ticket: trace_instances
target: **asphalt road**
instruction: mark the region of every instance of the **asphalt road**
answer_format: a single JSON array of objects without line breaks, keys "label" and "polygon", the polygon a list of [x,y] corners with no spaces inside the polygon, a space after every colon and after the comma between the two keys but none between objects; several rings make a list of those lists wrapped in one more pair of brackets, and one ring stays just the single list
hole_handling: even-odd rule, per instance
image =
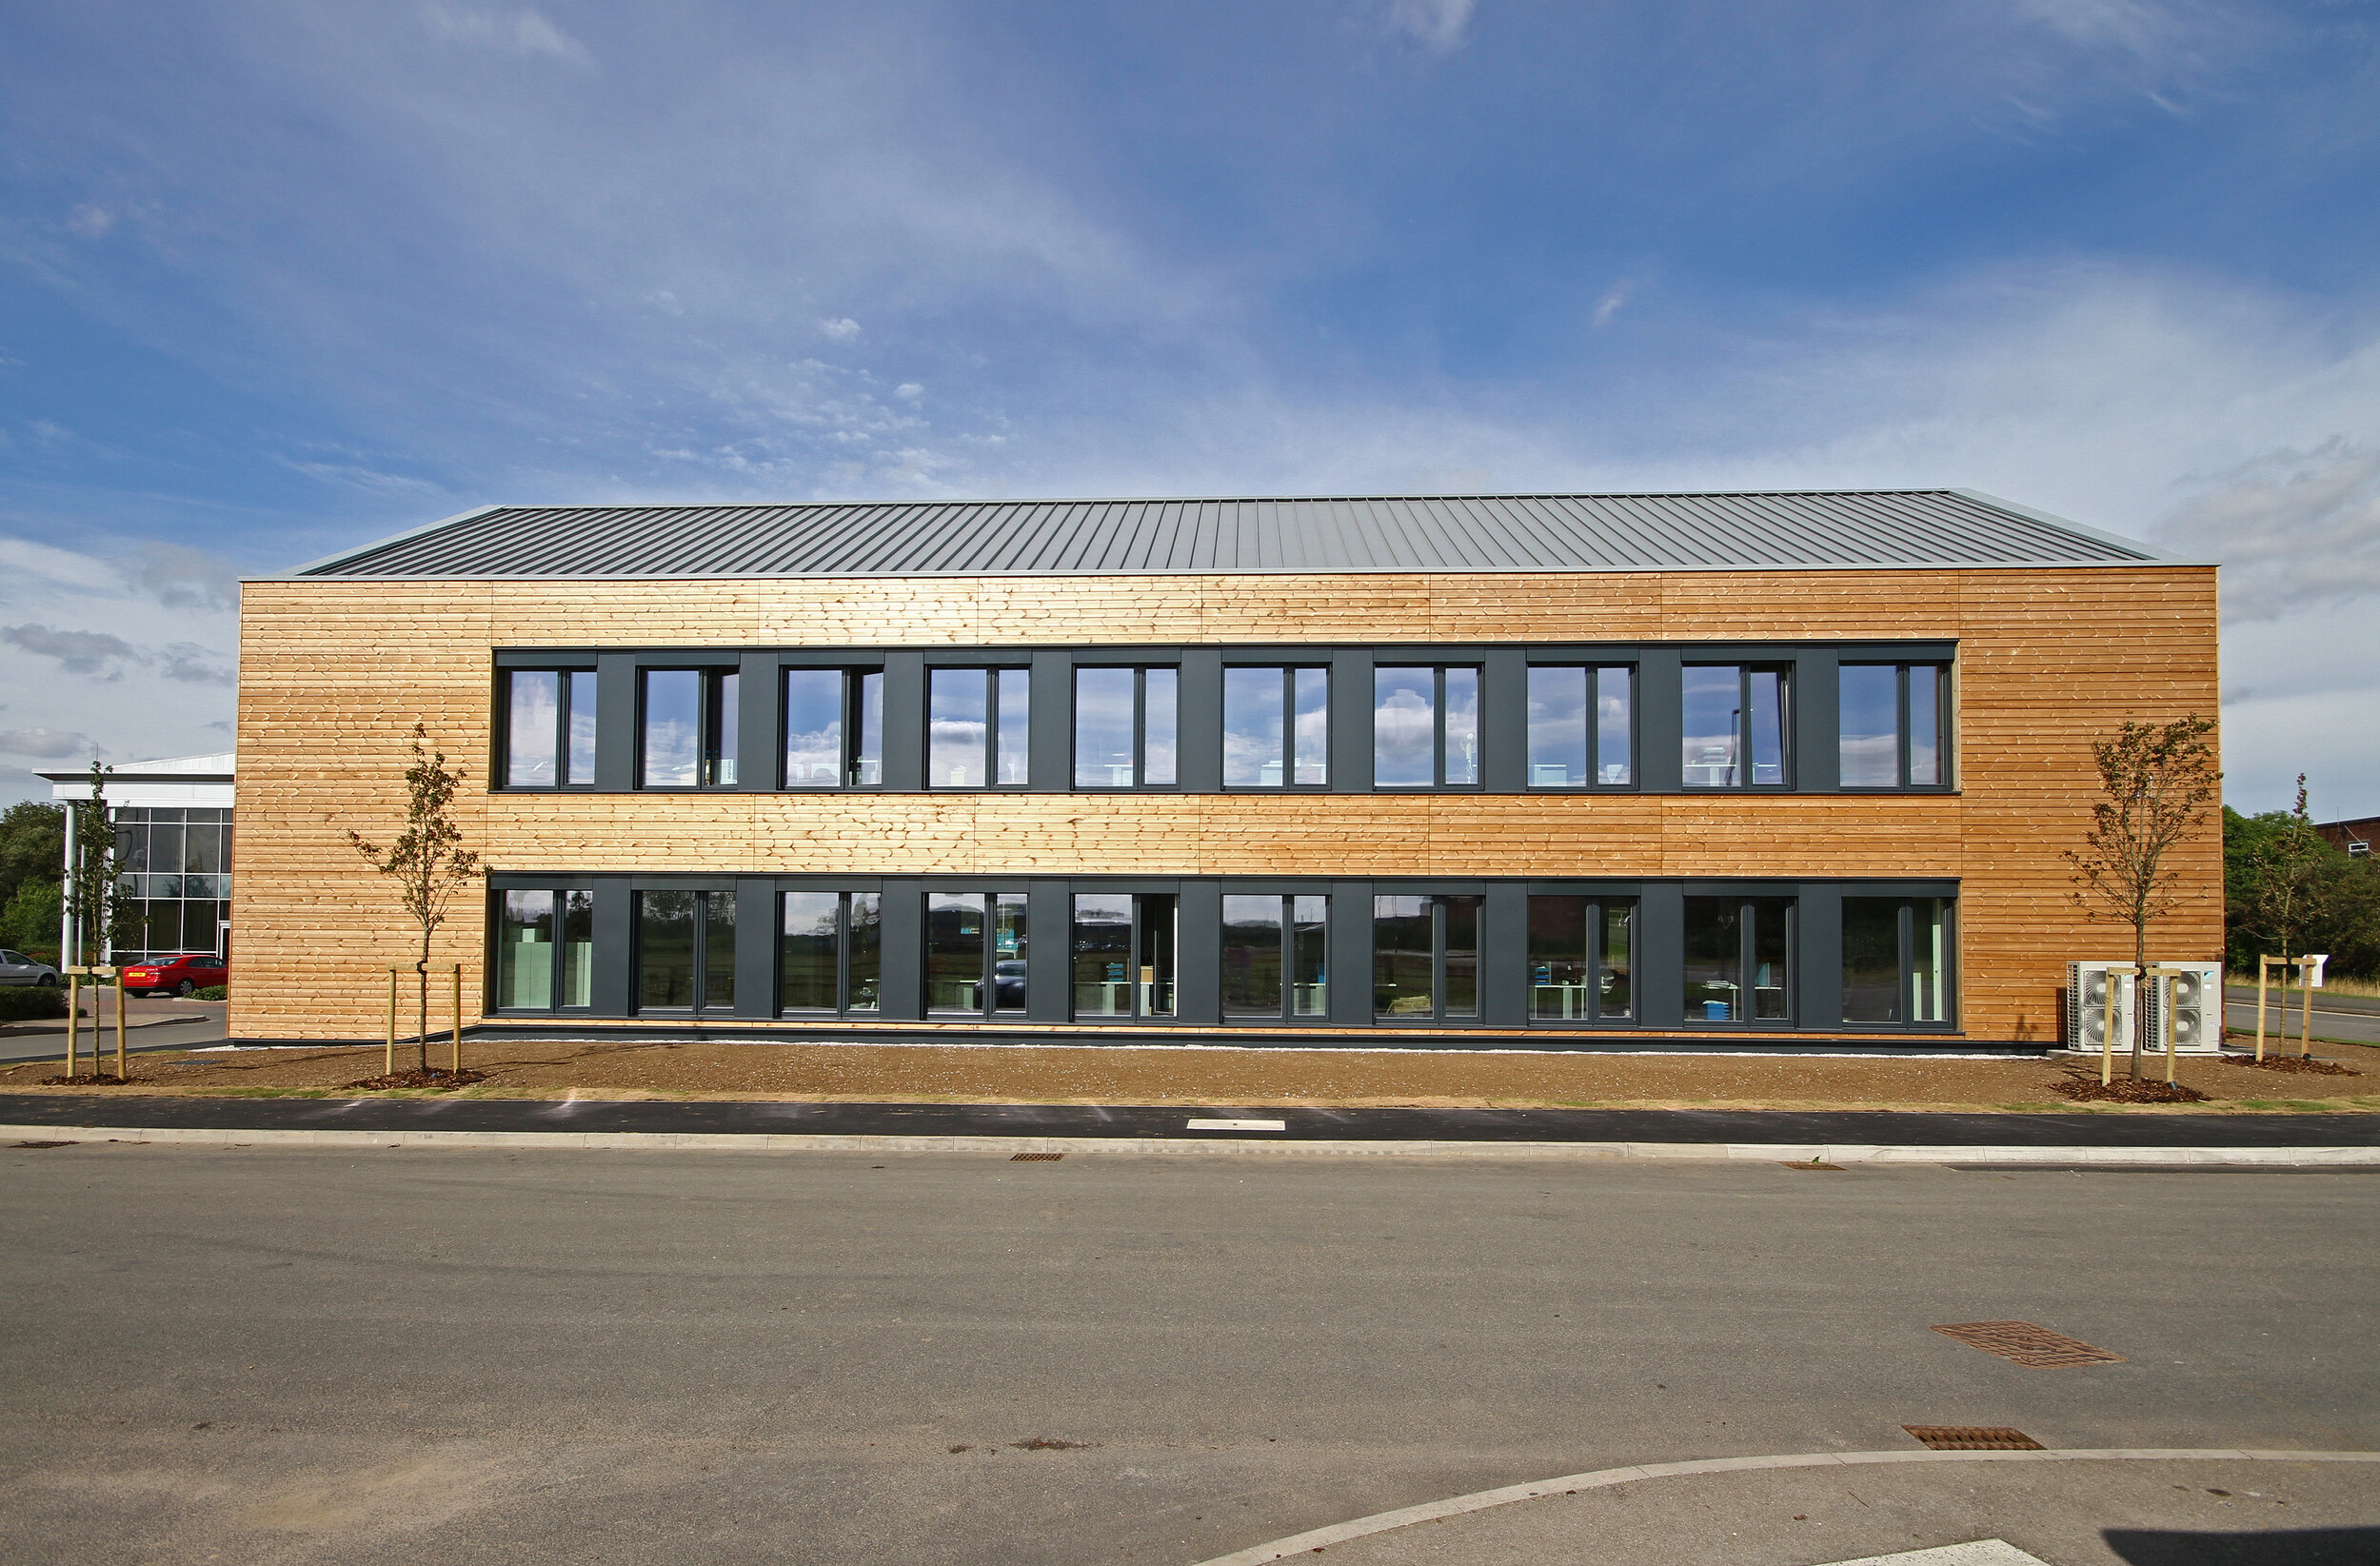
[{"label": "asphalt road", "polygon": [[[1902,1424],[2012,1424],[2053,1447],[2370,1448],[2380,1443],[2380,1176],[2335,1173],[1984,1173],[1926,1166],[1808,1173],[1776,1166],[1547,1165],[1392,1158],[1168,1157],[1013,1163],[993,1155],[332,1152],[108,1145],[0,1150],[0,1559],[308,1562],[1194,1562],[1312,1527],[1463,1492],[1621,1464],[1741,1455],[1910,1448]],[[1979,1499],[1952,1486],[1870,1551],[1760,1511],[1776,1561],[1812,1562],[2006,1532]],[[2005,1318],[2034,1321],[2126,1356],[2123,1363],[2053,1370],[2016,1367],[1928,1329]],[[2339,1522],[2380,1485],[2239,1516]],[[2149,1490],[2190,1526],[2222,1478]],[[2039,1480],[2088,1510],[2096,1478]]]},{"label": "asphalt road", "polygon": [[[2380,1043],[2380,1001],[2316,991],[2311,1020],[2312,1036],[2317,1041],[2325,1039],[2368,1043]],[[2305,1020],[2300,992],[2291,992],[2284,1018],[2278,994],[2267,997],[2267,1028],[2271,1035],[2285,1031],[2290,1039],[2295,1040]],[[2256,1024],[2255,991],[2232,989],[2226,992],[2226,1025],[2231,1030],[2252,1034]]]},{"label": "asphalt road", "polygon": [[[183,1048],[224,1041],[228,1002],[135,996],[129,999],[126,1013],[128,1051]],[[0,1062],[65,1057],[69,1021],[60,1019],[0,1024]],[[114,992],[104,988],[98,992],[95,1016],[84,1016],[79,1043],[84,1069],[88,1070],[94,1031],[99,1035],[101,1049],[111,1057],[114,1046]],[[90,999],[85,998],[86,1013],[94,1009]]]}]

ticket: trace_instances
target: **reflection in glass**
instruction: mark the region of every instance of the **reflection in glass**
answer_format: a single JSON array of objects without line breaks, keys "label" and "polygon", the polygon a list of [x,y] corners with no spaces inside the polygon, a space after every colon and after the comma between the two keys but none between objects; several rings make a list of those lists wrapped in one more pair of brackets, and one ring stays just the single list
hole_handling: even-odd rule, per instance
[{"label": "reflection in glass", "polygon": [[1937,665],[1912,665],[1907,672],[1909,699],[1909,783],[1913,785],[1937,785],[1943,781],[1940,763],[1942,669]]},{"label": "reflection in glass", "polygon": [[1002,786],[1024,786],[1028,781],[1029,675],[1025,669],[1003,669],[993,672],[996,690],[997,731],[994,777]]},{"label": "reflection in glass", "polygon": [[1442,671],[1444,720],[1442,782],[1449,785],[1475,785],[1479,782],[1478,672],[1476,668],[1447,668]]},{"label": "reflection in glass", "polygon": [[1840,783],[1846,787],[1894,788],[1899,785],[1899,671],[1892,664],[1845,664],[1840,667],[1839,744]]},{"label": "reflection in glass", "polygon": [[1229,667],[1224,670],[1223,783],[1231,787],[1278,787],[1286,782],[1285,736],[1287,727],[1287,704],[1284,692],[1289,671],[1276,667]]},{"label": "reflection in glass", "polygon": [[1299,785],[1320,786],[1328,783],[1328,708],[1329,676],[1327,668],[1304,667],[1293,672],[1293,781]]},{"label": "reflection in glass", "polygon": [[1385,786],[1428,786],[1435,783],[1436,715],[1435,669],[1376,667],[1374,719],[1375,783]]},{"label": "reflection in glass", "polygon": [[1738,733],[1741,721],[1741,668],[1735,665],[1688,665],[1682,670],[1681,696],[1683,783],[1688,787],[1733,787],[1738,783]]},{"label": "reflection in glass", "polygon": [[1848,897],[1843,900],[1842,929],[1842,1004],[1845,1022],[1892,1023],[1901,1022],[1902,899]]},{"label": "reflection in glass", "polygon": [[938,786],[977,787],[984,786],[989,723],[989,671],[978,668],[942,668],[930,671],[928,701],[928,783]]},{"label": "reflection in glass", "polygon": [[928,1014],[978,1013],[986,1010],[984,994],[986,951],[984,894],[936,892],[927,897],[925,956]]},{"label": "reflection in glass", "polygon": [[1376,1017],[1385,1020],[1412,1021],[1432,1018],[1436,1014],[1434,899],[1415,896],[1381,896],[1374,898],[1374,1008]]},{"label": "reflection in glass", "polygon": [[1276,895],[1227,895],[1222,898],[1222,1012],[1227,1017],[1280,1016],[1283,997],[1283,899]]},{"label": "reflection in glass", "polygon": [[1602,928],[1598,948],[1599,972],[1597,1014],[1604,1019],[1625,1019],[1633,1016],[1633,934],[1636,906],[1634,901],[1609,902],[1602,905]]},{"label": "reflection in glass", "polygon": [[1730,1022],[1743,1020],[1741,904],[1735,898],[1690,897],[1684,898],[1684,1002],[1686,1022]]},{"label": "reflection in glass", "polygon": [[1630,783],[1633,780],[1633,738],[1632,706],[1634,670],[1624,666],[1606,666],[1597,670],[1597,781],[1607,785]]},{"label": "reflection in glass", "polygon": [[695,960],[699,894],[688,891],[636,892],[638,922],[638,1003],[641,1008],[690,1008],[695,1003]]},{"label": "reflection in glass", "polygon": [[788,669],[785,675],[784,720],[785,744],[783,783],[788,787],[835,787],[843,784],[844,675],[843,671],[825,669]]},{"label": "reflection in glass", "polygon": [[1790,1015],[1789,957],[1790,913],[1793,900],[1780,898],[1757,898],[1747,900],[1753,923],[1752,960],[1753,967],[1753,1015],[1755,1020],[1783,1020]]},{"label": "reflection in glass", "polygon": [[833,892],[793,892],[782,895],[780,1007],[786,1012],[834,1012],[840,1007],[843,896]]},{"label": "reflection in glass", "polygon": [[702,701],[702,675],[696,670],[646,670],[644,675],[645,690],[641,774],[645,787],[694,787],[698,780],[698,755]]},{"label": "reflection in glass", "polygon": [[993,1009],[997,1012],[1021,1013],[1026,1009],[1028,962],[1026,893],[998,893],[993,897]]},{"label": "reflection in glass", "polygon": [[730,891],[712,891],[700,895],[705,910],[704,925],[704,986],[702,1005],[706,1008],[732,1009],[734,1004],[735,915],[735,894]]},{"label": "reflection in glass", "polygon": [[1152,668],[1142,671],[1142,740],[1145,783],[1156,786],[1169,786],[1177,783],[1178,672],[1171,668]]},{"label": "reflection in glass", "polygon": [[567,745],[567,784],[591,785],[595,780],[598,675],[592,670],[570,671],[565,677]]},{"label": "reflection in glass", "polygon": [[1129,894],[1081,894],[1074,897],[1071,965],[1074,1014],[1079,1017],[1122,1017],[1132,1015],[1133,899]]},{"label": "reflection in glass", "polygon": [[1136,783],[1134,762],[1134,718],[1136,671],[1128,667],[1079,667],[1075,672],[1075,783],[1078,787],[1130,787]]},{"label": "reflection in glass", "polygon": [[549,1009],[553,1004],[554,908],[555,895],[552,891],[508,891],[503,894],[498,950],[497,1005],[503,1007]]},{"label": "reflection in glass", "polygon": [[1754,785],[1781,785],[1784,782],[1785,735],[1784,673],[1775,669],[1753,669],[1748,674],[1751,782]]},{"label": "reflection in glass", "polygon": [[1480,899],[1474,897],[1446,897],[1438,900],[1442,909],[1444,996],[1442,1014],[1447,1019],[1476,1019],[1478,1014],[1478,939]]},{"label": "reflection in glass", "polygon": [[853,752],[849,781],[853,786],[878,786],[882,784],[883,735],[883,675],[880,672],[869,672],[857,675],[857,743]]},{"label": "reflection in glass", "polygon": [[1532,786],[1557,786],[1583,783],[1588,780],[1588,686],[1591,670],[1583,667],[1531,666],[1527,672],[1527,728],[1529,782]]},{"label": "reflection in glass", "polygon": [[1319,894],[1292,897],[1291,981],[1293,1016],[1319,1018],[1328,1016],[1327,931],[1328,898]]},{"label": "reflection in glass", "polygon": [[1532,1020],[1580,1021],[1592,1018],[1590,903],[1581,896],[1534,896],[1529,899],[1528,960],[1530,968]]},{"label": "reflection in glass", "polygon": [[1912,1002],[1911,1021],[1922,1023],[1946,1023],[1951,1021],[1954,900],[1930,898],[1912,901],[1912,949],[1910,957]]},{"label": "reflection in glass", "polygon": [[506,718],[506,785],[517,787],[551,786],[555,783],[560,727],[560,688],[562,676],[552,671],[515,670],[508,675],[509,698]]},{"label": "reflection in glass", "polygon": [[730,787],[737,782],[740,675],[734,672],[721,673],[705,674],[706,708],[704,783]]},{"label": "reflection in glass", "polygon": [[562,974],[559,1004],[564,1007],[585,1007],[592,1004],[591,984],[593,959],[593,916],[594,895],[591,890],[580,889],[561,892],[562,918],[561,922]]}]

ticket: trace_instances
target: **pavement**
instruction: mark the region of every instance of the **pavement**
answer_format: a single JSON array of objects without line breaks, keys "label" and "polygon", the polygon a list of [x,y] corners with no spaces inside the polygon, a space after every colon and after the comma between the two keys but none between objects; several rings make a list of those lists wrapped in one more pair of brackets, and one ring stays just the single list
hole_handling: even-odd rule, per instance
[{"label": "pavement", "polygon": [[[126,1024],[128,1052],[186,1048],[225,1041],[228,1002],[134,996],[127,999]],[[63,1063],[67,1043],[68,1019],[0,1022],[0,1062],[57,1057]],[[114,1045],[114,990],[103,987],[85,994],[80,1047],[87,1070],[95,1027],[104,1051],[112,1056]]]},{"label": "pavement", "polygon": [[[0,1559],[241,1561],[243,1565],[891,1561],[946,1566],[1242,1561],[1274,1542],[1418,1506],[1442,1516],[1331,1542],[1323,1557],[1379,1563],[1829,1562],[1999,1540],[2051,1565],[2371,1561],[2380,1497],[2368,1465],[2242,1456],[2380,1450],[2380,1211],[2362,1174],[2317,1171],[2088,1172],[1400,1158],[1075,1158],[1022,1163],[987,1152],[724,1154],[93,1144],[0,1149]],[[1932,1329],[2005,1319],[2037,1322],[2121,1359],[2029,1369]],[[2013,1426],[2050,1450],[2020,1462],[1928,1453],[1904,1425]],[[1635,1476],[1577,1494],[1449,1512],[1451,1498],[1622,1468]],[[2179,1458],[2057,1457],[2142,1450],[2222,1455]],[[1764,1458],[1716,1473],[1656,1465]]]}]

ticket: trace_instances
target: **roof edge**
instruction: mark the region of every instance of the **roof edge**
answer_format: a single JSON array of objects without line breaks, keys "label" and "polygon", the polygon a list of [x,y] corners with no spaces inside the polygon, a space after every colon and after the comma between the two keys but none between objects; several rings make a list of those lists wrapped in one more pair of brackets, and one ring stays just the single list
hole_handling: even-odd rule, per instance
[{"label": "roof edge", "polygon": [[280,572],[261,576],[238,578],[240,582],[281,580],[297,576],[457,524],[494,512],[515,508],[506,503],[489,503],[469,508],[465,511],[357,545],[351,546]]},{"label": "roof edge", "polygon": [[2149,558],[2147,563],[2187,565],[2214,565],[2220,563],[2189,561],[2142,541],[2082,525],[2060,515],[2022,505],[1990,493],[1968,487],[1959,487],[1947,491],[2038,523],[2119,547],[2137,551]]}]

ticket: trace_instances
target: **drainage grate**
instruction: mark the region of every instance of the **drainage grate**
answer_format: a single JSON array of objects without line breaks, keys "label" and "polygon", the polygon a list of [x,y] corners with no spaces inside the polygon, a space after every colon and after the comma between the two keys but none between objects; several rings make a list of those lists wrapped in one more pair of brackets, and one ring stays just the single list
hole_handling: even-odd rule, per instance
[{"label": "drainage grate", "polygon": [[1953,1451],[1974,1450],[2044,1450],[2042,1444],[2020,1431],[2007,1427],[1966,1427],[1903,1426],[1904,1430],[1929,1449]]},{"label": "drainage grate", "polygon": [[14,1147],[22,1149],[47,1149],[77,1144],[70,1141],[61,1140],[21,1140],[14,1143]]},{"label": "drainage grate", "polygon": [[2029,1367],[2045,1368],[2124,1362],[2124,1358],[2043,1327],[2024,1321],[2004,1320],[1934,1326],[1932,1330],[1983,1351]]},{"label": "drainage grate", "polygon": [[1058,1161],[1065,1156],[1061,1153],[1041,1152],[1021,1152],[1012,1156],[1011,1161]]}]

